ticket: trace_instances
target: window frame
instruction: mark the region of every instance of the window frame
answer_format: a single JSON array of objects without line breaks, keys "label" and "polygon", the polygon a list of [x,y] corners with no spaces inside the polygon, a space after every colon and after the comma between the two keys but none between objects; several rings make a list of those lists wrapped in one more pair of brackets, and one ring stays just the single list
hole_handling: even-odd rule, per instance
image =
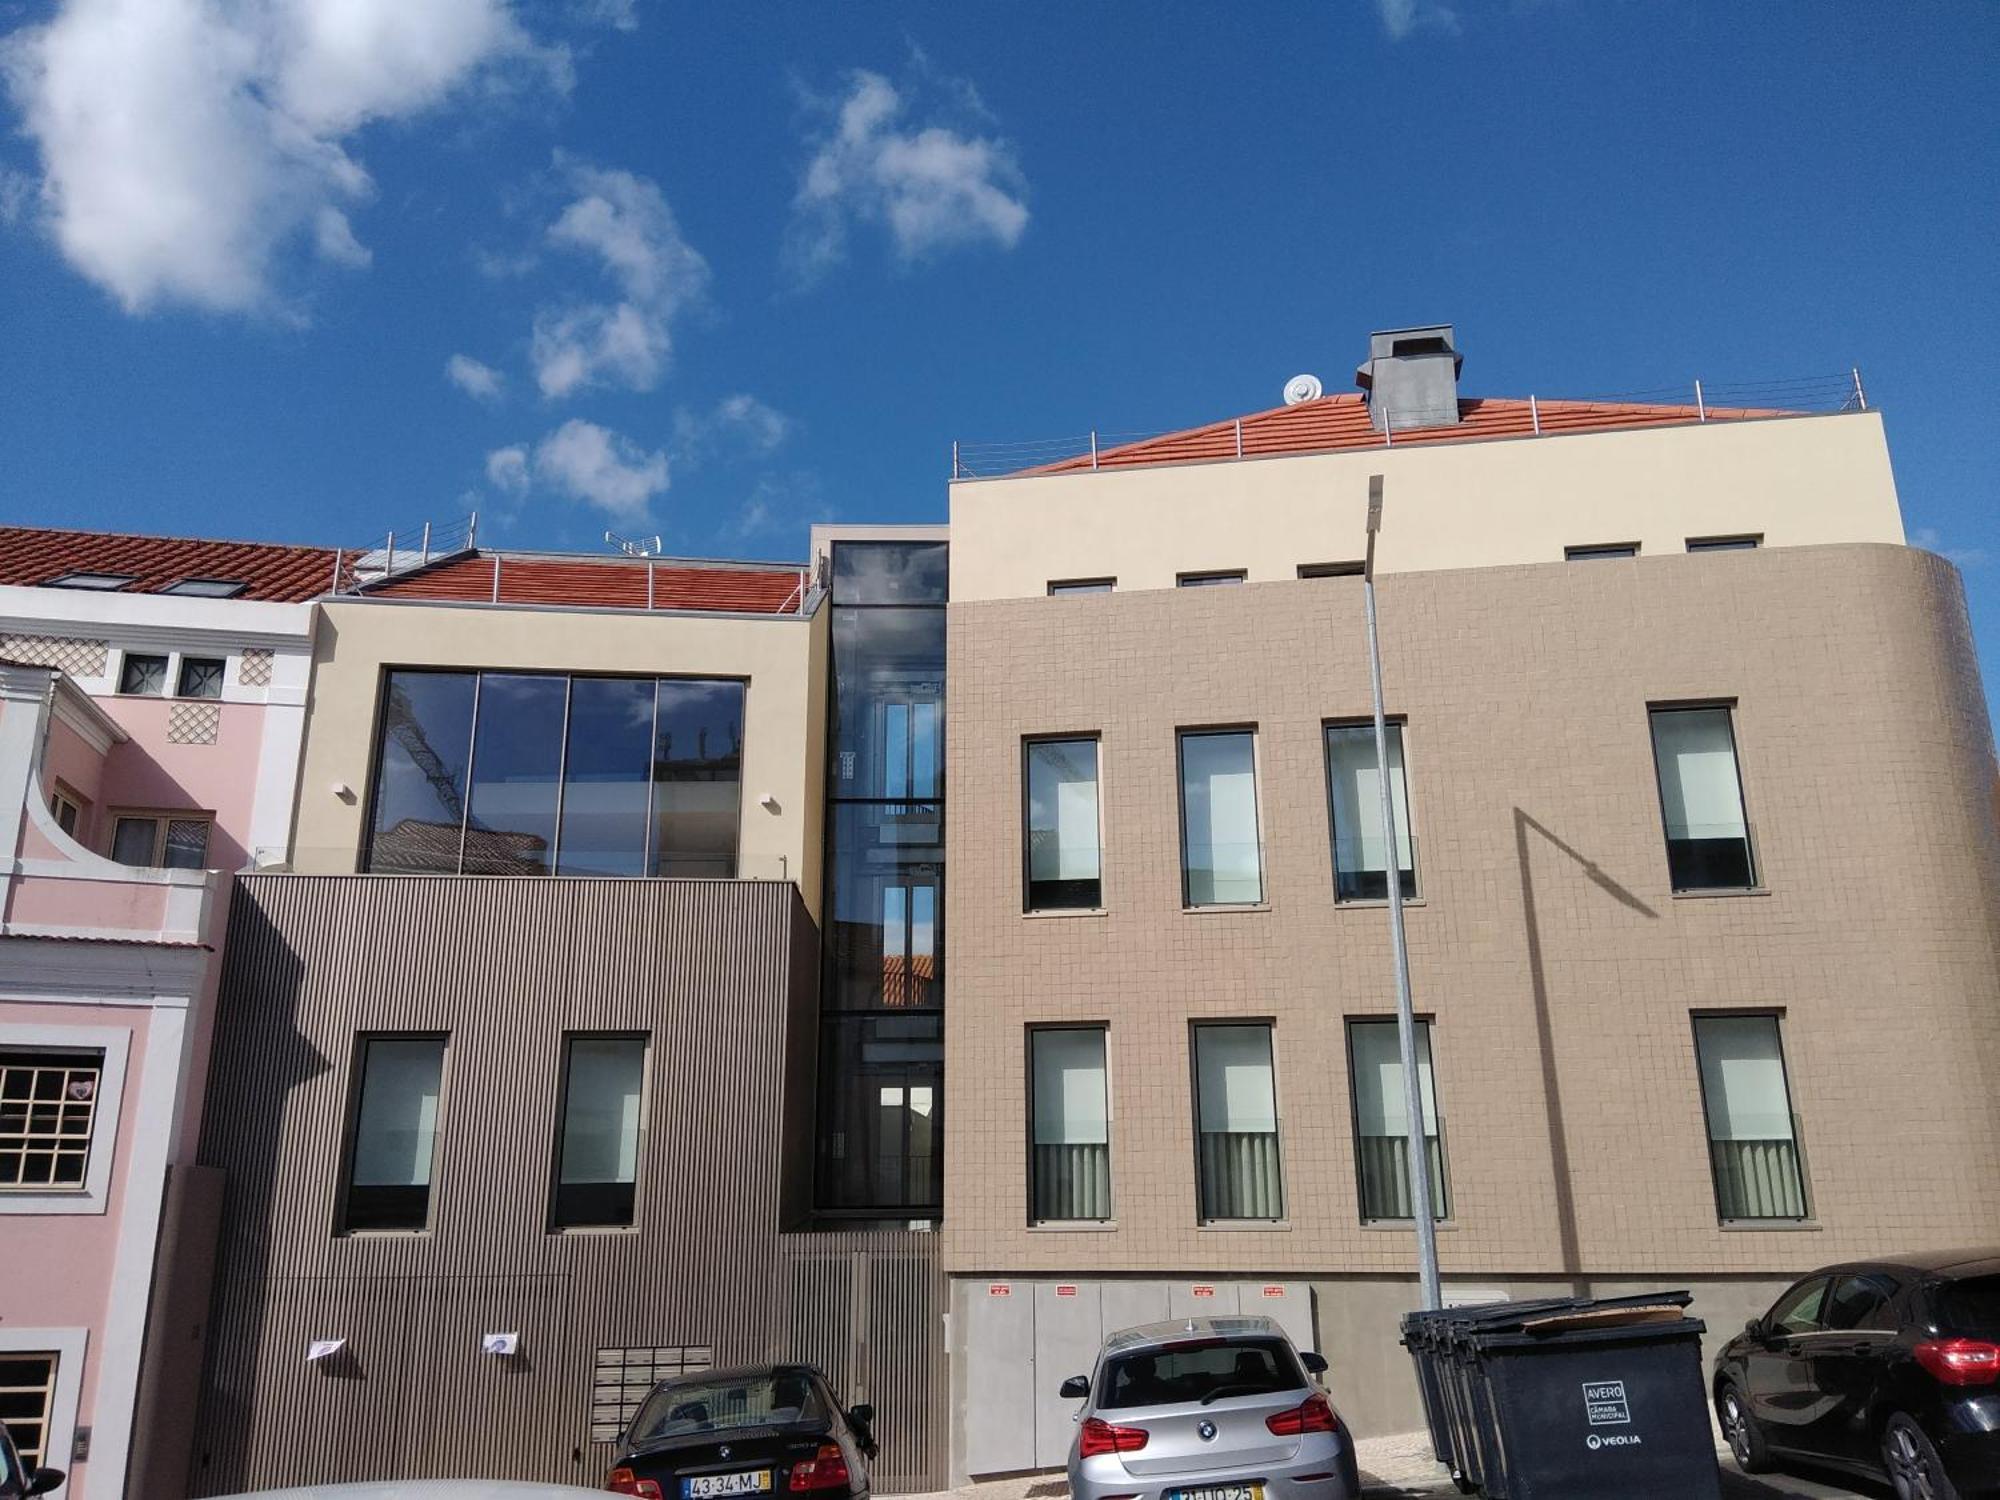
[{"label": "window frame", "polygon": [[[1718,1225],[1762,1227],[1815,1223],[1816,1210],[1807,1156],[1790,1071],[1790,1061],[1784,1033],[1785,1010],[1780,1007],[1697,1008],[1689,1012],[1698,1097],[1701,1105],[1702,1142],[1709,1166],[1712,1196]],[[1785,1098],[1786,1115],[1796,1162],[1801,1215],[1764,1218],[1726,1217],[1723,1213],[1722,1183],[1716,1171],[1712,1120],[1703,1060],[1701,1021],[1728,1019],[1767,1019],[1772,1022]]]},{"label": "window frame", "polygon": [[[173,679],[175,653],[126,650],[121,650],[115,686],[115,696],[125,696],[166,699],[174,696],[167,690]],[[127,676],[134,662],[154,662],[160,662],[160,689],[156,692],[141,691],[127,687]]]},{"label": "window frame", "polygon": [[0,1216],[19,1214],[105,1214],[109,1207],[112,1172],[119,1152],[122,1099],[131,1040],[131,1029],[120,1027],[0,1023],[0,1051],[102,1054],[83,1187],[44,1190],[0,1190]]},{"label": "window frame", "polygon": [[[50,789],[50,813],[58,827],[70,838],[81,844],[87,835],[87,811],[90,801],[58,780]],[[71,815],[71,823],[65,827],[63,820],[63,811],[66,806]]]},{"label": "window frame", "polygon": [[1341,560],[1335,561],[1297,565],[1297,576],[1299,580],[1311,580],[1346,577],[1364,577],[1366,566],[1365,560]]},{"label": "window frame", "polygon": [[[1761,892],[1767,889],[1753,822],[1750,817],[1742,751],[1734,723],[1739,701],[1732,697],[1647,701],[1647,740],[1655,772],[1655,786],[1663,853],[1667,858],[1669,891],[1676,896],[1712,897]],[[1724,713],[1735,777],[1749,879],[1745,885],[1679,887],[1674,884],[1671,846],[1673,841],[1667,825],[1667,790],[1654,725],[1657,714],[1719,710]]]},{"label": "window frame", "polygon": [[[1291,1202],[1287,1177],[1283,1122],[1285,1109],[1277,1064],[1276,1017],[1204,1017],[1188,1021],[1188,1051],[1190,1114],[1193,1156],[1196,1220],[1197,1227],[1260,1225],[1273,1228],[1288,1227]],[[1199,1033],[1203,1028],[1260,1027],[1266,1032],[1272,1100],[1273,1137],[1278,1179],[1279,1214],[1270,1218],[1244,1218],[1209,1216],[1206,1209],[1201,1158],[1201,1107]]]},{"label": "window frame", "polygon": [[[1021,897],[1023,914],[1077,913],[1082,914],[1099,913],[1108,909],[1105,890],[1105,862],[1104,757],[1101,730],[1083,733],[1024,734],[1021,741],[1020,776]],[[1032,858],[1030,818],[1032,750],[1035,745],[1090,743],[1094,748],[1094,776],[1096,813],[1097,899],[1093,904],[1076,906],[1037,906],[1033,900]]]},{"label": "window frame", "polygon": [[[1250,911],[1270,908],[1269,876],[1264,864],[1260,732],[1255,723],[1184,727],[1175,728],[1177,816],[1180,836],[1179,854],[1182,909],[1184,913],[1218,910]],[[1255,828],[1254,848],[1256,852],[1259,891],[1255,901],[1194,903],[1190,882],[1185,761],[1184,750],[1188,737],[1247,734],[1251,743],[1251,779]]]},{"label": "window frame", "polygon": [[[346,1082],[342,1147],[340,1154],[333,1229],[334,1238],[361,1238],[381,1236],[428,1236],[435,1229],[443,1140],[450,1101],[451,1031],[438,1029],[393,1030],[357,1030],[349,1054],[349,1074]],[[367,1080],[368,1048],[376,1041],[438,1041],[440,1048],[438,1093],[423,1222],[419,1227],[354,1226],[349,1223],[356,1152],[359,1144],[362,1098]]]},{"label": "window frame", "polygon": [[[562,1033],[559,1051],[559,1073],[548,1199],[547,1233],[554,1235],[606,1233],[613,1234],[636,1233],[641,1227],[641,1185],[645,1170],[653,1074],[653,1034],[645,1030],[571,1030]],[[569,1223],[560,1219],[563,1159],[567,1142],[569,1093],[571,1088],[573,1045],[580,1041],[637,1043],[640,1049],[639,1115],[632,1182],[632,1208],[627,1222]]]},{"label": "window frame", "polygon": [[[1116,1124],[1110,1041],[1110,1021],[1104,1020],[1031,1022],[1024,1027],[1024,1072],[1025,1094],[1024,1143],[1027,1165],[1026,1223],[1030,1228],[1115,1227],[1117,1220],[1117,1174],[1111,1163],[1116,1157],[1113,1149]],[[1035,1042],[1040,1033],[1096,1032],[1100,1040],[1104,1094],[1108,1191],[1107,1211],[1102,1217],[1053,1219],[1038,1217],[1035,1212],[1037,1193],[1035,1121],[1036,1117],[1035,1064]]]},{"label": "window frame", "polygon": [[1565,562],[1613,560],[1639,557],[1642,545],[1636,541],[1626,542],[1610,542],[1569,545],[1564,546],[1564,558]]},{"label": "window frame", "polygon": [[1050,579],[1047,584],[1047,594],[1050,598],[1115,592],[1117,588],[1117,576]]},{"label": "window frame", "polygon": [[1733,533],[1687,537],[1684,542],[1686,552],[1692,554],[1763,549],[1764,543],[1764,534],[1760,532],[1750,533]]},{"label": "window frame", "polygon": [[[106,841],[106,857],[116,862],[117,835],[121,821],[152,822],[154,826],[150,861],[146,864],[126,867],[141,869],[210,869],[208,861],[214,852],[216,816],[212,811],[198,809],[114,808],[107,809],[104,822],[109,826]],[[169,866],[163,863],[168,827],[173,822],[202,823],[206,828],[203,853],[204,863],[198,866]]]},{"label": "window frame", "polygon": [[[1386,868],[1384,895],[1379,898],[1362,896],[1342,898],[1339,853],[1340,831],[1335,817],[1333,753],[1329,730],[1367,728],[1372,736],[1373,717],[1365,718],[1329,718],[1321,721],[1320,732],[1331,867],[1335,906],[1366,908],[1387,906],[1389,899]],[[1403,771],[1402,831],[1410,846],[1409,891],[1401,897],[1405,905],[1423,901],[1423,891],[1411,783],[1413,779],[1407,734],[1408,720],[1405,714],[1384,714],[1385,734],[1394,731]],[[1396,872],[1400,880],[1400,864]]]},{"label": "window frame", "polygon": [[79,1326],[21,1327],[0,1323],[0,1357],[54,1356],[55,1362],[54,1380],[46,1427],[46,1455],[40,1460],[44,1466],[73,1467],[77,1415],[81,1398],[82,1376],[89,1330]]},{"label": "window frame", "polygon": [[[1357,1013],[1342,1017],[1343,1040],[1348,1079],[1351,1137],[1355,1150],[1355,1183],[1359,1221],[1364,1225],[1399,1225],[1415,1223],[1415,1215],[1401,1218],[1369,1215],[1360,1159],[1359,1077],[1355,1063],[1355,1027],[1385,1025],[1393,1030],[1399,1027],[1399,1018],[1395,1014]],[[1440,1103],[1434,1037],[1436,1016],[1422,1012],[1412,1018],[1424,1037],[1424,1053],[1430,1063],[1430,1109],[1437,1128],[1438,1162],[1443,1174],[1433,1183],[1433,1199],[1443,1198],[1441,1213],[1433,1202],[1434,1223],[1452,1223],[1453,1196],[1450,1186],[1449,1151],[1445,1115]]]},{"label": "window frame", "polygon": [[1193,588],[1246,583],[1248,579],[1247,568],[1221,568],[1186,571],[1176,573],[1176,588]]}]

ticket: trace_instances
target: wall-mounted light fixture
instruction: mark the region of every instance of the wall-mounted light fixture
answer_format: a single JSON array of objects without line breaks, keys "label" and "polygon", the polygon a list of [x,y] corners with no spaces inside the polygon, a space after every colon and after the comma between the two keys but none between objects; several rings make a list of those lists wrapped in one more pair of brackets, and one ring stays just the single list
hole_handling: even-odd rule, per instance
[{"label": "wall-mounted light fixture", "polygon": [[780,804],[778,799],[774,794],[766,792],[759,799],[759,805],[767,811],[775,814],[780,811]]},{"label": "wall-mounted light fixture", "polygon": [[309,1344],[306,1358],[309,1363],[316,1363],[330,1359],[346,1348],[348,1342],[343,1338],[313,1339]]},{"label": "wall-mounted light fixture", "polygon": [[506,1332],[488,1332],[483,1334],[480,1347],[483,1354],[493,1356],[512,1357],[519,1353],[520,1336],[516,1330]]}]

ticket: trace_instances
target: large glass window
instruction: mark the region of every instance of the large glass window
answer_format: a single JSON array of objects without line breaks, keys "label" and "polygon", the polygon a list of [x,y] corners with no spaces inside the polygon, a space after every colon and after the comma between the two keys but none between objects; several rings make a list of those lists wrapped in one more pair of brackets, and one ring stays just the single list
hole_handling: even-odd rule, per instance
[{"label": "large glass window", "polygon": [[1254,732],[1248,730],[1184,732],[1180,735],[1181,813],[1185,904],[1192,907],[1231,904],[1255,904],[1263,899],[1256,785]]},{"label": "large glass window", "polygon": [[568,1040],[563,1095],[563,1117],[551,1222],[558,1228],[629,1226],[635,1222],[635,1186],[643,1135],[643,1095],[647,1040],[638,1036],[598,1037],[574,1036]]},{"label": "large glass window", "polygon": [[1756,875],[1728,706],[1688,708],[1653,708],[1650,717],[1668,850],[1670,877],[1674,891],[1753,888]]},{"label": "large glass window", "polygon": [[826,1001],[829,1010],[934,1009],[942,1002],[942,810],[935,804],[860,803],[836,806],[832,822],[832,920],[828,938],[831,992]]},{"label": "large glass window", "polygon": [[471,769],[471,785],[461,870],[468,874],[548,874],[554,865],[568,682],[560,676],[484,673],[480,677]]},{"label": "large glass window", "polygon": [[945,613],[939,609],[840,609],[832,623],[836,727],[830,792],[835,798],[934,799],[942,792]]},{"label": "large glass window", "polygon": [[1112,1214],[1109,1140],[1109,1112],[1104,1027],[1039,1028],[1029,1031],[1032,1153],[1032,1217],[1036,1222],[1108,1220]]},{"label": "large glass window", "polygon": [[930,1214],[941,1202],[942,1015],[933,1014],[830,1017],[823,1024],[819,1202],[823,1209]]},{"label": "large glass window", "polygon": [[1204,1024],[1194,1027],[1199,1213],[1203,1221],[1283,1218],[1284,1200],[1269,1024]]},{"label": "large glass window", "polygon": [[[1380,809],[1381,788],[1373,723],[1325,726],[1325,742],[1337,902],[1386,900],[1388,860]],[[1407,900],[1417,895],[1401,723],[1388,723],[1386,729],[1400,893]]]},{"label": "large glass window", "polygon": [[205,869],[212,821],[208,816],[174,817],[163,815],[120,815],[113,820],[112,858],[115,862],[132,866],[183,869]]},{"label": "large glass window", "polygon": [[423,1230],[427,1225],[437,1135],[445,1041],[443,1036],[373,1036],[362,1039],[359,1056],[343,1226],[345,1230]]},{"label": "large glass window", "polygon": [[1696,1016],[1694,1028],[1719,1216],[1723,1220],[1798,1220],[1807,1217],[1806,1191],[1776,1015]]},{"label": "large glass window", "polygon": [[1101,905],[1100,812],[1098,782],[1098,743],[1095,739],[1031,740],[1025,746],[1025,905],[1028,910],[1095,908]]},{"label": "large glass window", "polygon": [[745,687],[737,680],[574,677],[552,674],[391,671],[386,680],[366,869],[389,873],[735,876],[737,863]]},{"label": "large glass window", "polygon": [[[1414,1217],[1408,1122],[1397,1024],[1395,1019],[1350,1021],[1347,1026],[1362,1219],[1366,1221],[1406,1220]],[[1416,1050],[1434,1218],[1448,1218],[1447,1174],[1432,1066],[1429,1021],[1416,1021]]]},{"label": "large glass window", "polygon": [[744,690],[742,682],[661,679],[654,760],[655,876],[735,877],[740,808]]},{"label": "large glass window", "polygon": [[842,540],[832,550],[832,594],[835,605],[943,605],[947,600],[948,570],[948,542],[867,542]]}]

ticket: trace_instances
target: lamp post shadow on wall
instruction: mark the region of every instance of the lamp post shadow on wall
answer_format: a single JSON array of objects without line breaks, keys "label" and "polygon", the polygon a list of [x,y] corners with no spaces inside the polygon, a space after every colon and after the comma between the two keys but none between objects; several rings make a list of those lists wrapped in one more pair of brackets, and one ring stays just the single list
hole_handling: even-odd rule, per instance
[{"label": "lamp post shadow on wall", "polygon": [[1552,1019],[1530,857],[1530,831],[1580,867],[1590,881],[1630,909],[1656,921],[1660,914],[1607,874],[1599,866],[1517,805],[1513,810],[1517,862],[1520,879],[1530,977],[1547,1122],[1552,1181],[1555,1196],[1561,1268],[1572,1280],[1572,1291],[1580,1294],[1581,1257],[1559,1074],[1554,1052]]}]

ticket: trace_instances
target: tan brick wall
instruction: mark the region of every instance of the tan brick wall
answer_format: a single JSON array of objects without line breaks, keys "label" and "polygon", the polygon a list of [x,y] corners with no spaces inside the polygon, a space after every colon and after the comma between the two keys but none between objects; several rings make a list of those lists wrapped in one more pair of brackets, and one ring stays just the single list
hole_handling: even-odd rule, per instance
[{"label": "tan brick wall", "polygon": [[[1991,1240],[2000,1224],[2000,905],[1992,746],[1960,584],[1943,560],[1894,545],[1848,545],[1397,575],[1379,586],[1389,711],[1404,717],[1422,902],[1407,912],[1416,1006],[1435,1017],[1435,1067],[1450,1156],[1453,1221],[1439,1235],[1446,1273],[1765,1274],[1893,1248]],[[1342,1017],[1393,1012],[1385,911],[1333,903],[1320,723],[1370,711],[1360,581],[1347,579],[952,605],[950,621],[946,1252],[952,1271],[1400,1273],[1411,1265],[1412,1235],[1358,1223]],[[1778,1006],[1809,1166],[1817,1229],[1724,1231],[1716,1224],[1689,1011]],[[1272,1018],[1289,1217],[1285,1228],[1198,1228],[1187,1026],[1198,1018]],[[1024,1026],[1054,1021],[1109,1022],[1116,1229],[1078,1232],[1027,1227]],[[1647,719],[1649,701],[1733,697],[1742,773],[1766,894],[1677,899],[1670,893]],[[1175,728],[1256,724],[1268,910],[1190,913],[1181,910]],[[1106,914],[1026,918],[1020,913],[1020,738],[1087,730],[1101,734]]]}]

